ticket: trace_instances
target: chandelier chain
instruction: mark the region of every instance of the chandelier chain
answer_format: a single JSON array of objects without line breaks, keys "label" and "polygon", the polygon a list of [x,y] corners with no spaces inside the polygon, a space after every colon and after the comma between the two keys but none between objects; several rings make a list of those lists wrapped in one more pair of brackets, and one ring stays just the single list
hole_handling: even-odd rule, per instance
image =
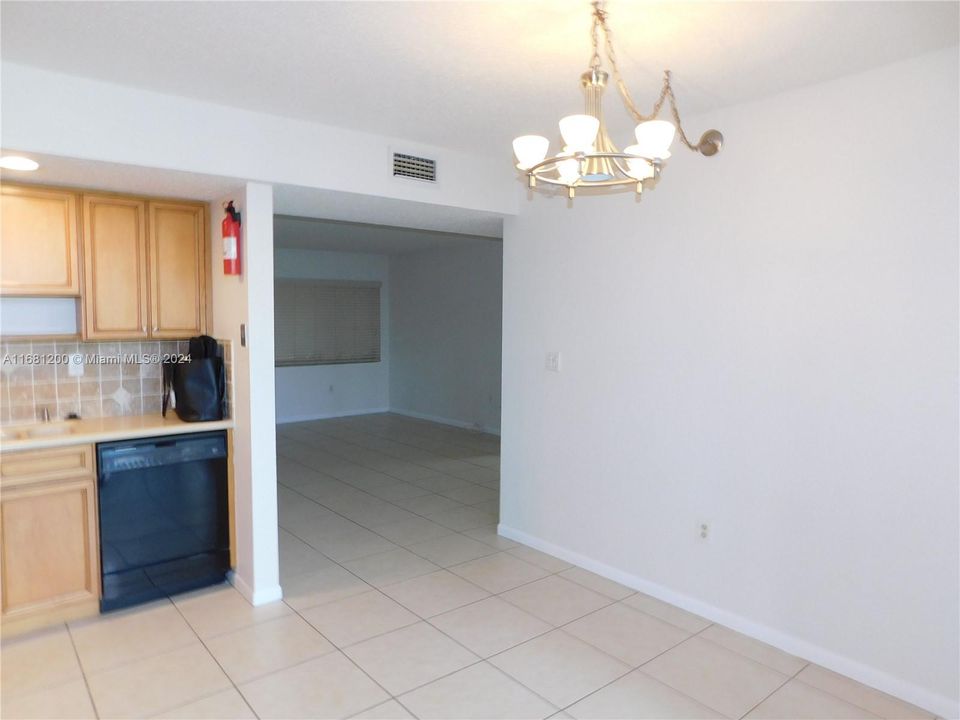
[{"label": "chandelier chain", "polygon": [[662,89],[650,115],[645,115],[638,110],[621,75],[617,62],[610,29],[607,23],[607,14],[603,7],[603,0],[596,0],[592,3],[594,10],[594,19],[591,30],[593,53],[590,66],[595,70],[599,70],[601,64],[599,44],[599,30],[603,32],[605,53],[610,64],[618,90],[629,113],[639,122],[643,122],[655,119],[659,116],[665,101],[669,100],[671,111],[680,140],[691,150],[697,150],[698,146],[688,139],[682,127],[676,100],[672,88],[670,71],[665,69]]}]

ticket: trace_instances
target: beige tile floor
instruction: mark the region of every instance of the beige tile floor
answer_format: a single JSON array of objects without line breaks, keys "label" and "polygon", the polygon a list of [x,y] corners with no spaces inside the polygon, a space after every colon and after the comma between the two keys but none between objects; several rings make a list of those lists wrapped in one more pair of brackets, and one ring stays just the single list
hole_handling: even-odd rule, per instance
[{"label": "beige tile floor", "polygon": [[406,718],[909,718],[933,716],[889,696],[496,534],[499,475],[498,438],[392,415],[376,415],[279,426],[278,431],[279,511],[283,602],[255,608],[226,585],[86,621],[75,622],[2,643],[2,718],[142,718]]}]

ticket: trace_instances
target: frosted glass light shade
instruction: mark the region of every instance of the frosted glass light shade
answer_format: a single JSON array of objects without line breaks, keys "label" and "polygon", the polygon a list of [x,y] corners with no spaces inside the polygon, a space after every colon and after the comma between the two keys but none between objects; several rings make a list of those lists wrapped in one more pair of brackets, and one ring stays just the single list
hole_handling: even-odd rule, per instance
[{"label": "frosted glass light shade", "polygon": [[674,125],[668,121],[660,120],[654,120],[639,123],[634,130],[638,145],[630,147],[639,147],[640,151],[636,153],[647,157],[665,159],[670,157],[669,149],[676,131]]},{"label": "frosted glass light shade", "polygon": [[39,169],[39,164],[35,161],[27,157],[12,155],[0,157],[0,168],[9,170],[26,171],[33,171]]},{"label": "frosted glass light shade", "polygon": [[570,159],[562,161],[557,164],[557,168],[559,175],[559,179],[566,184],[571,184],[580,178],[580,164],[578,160],[574,159]]},{"label": "frosted glass light shade", "polygon": [[549,142],[546,137],[535,135],[525,135],[513,139],[513,150],[518,162],[517,164],[520,169],[526,170],[540,162],[545,158],[548,150]]},{"label": "frosted glass light shade", "polygon": [[[631,177],[639,181],[654,177],[654,170],[652,164],[646,160],[636,159],[627,159],[627,174]],[[625,153],[633,155],[645,155],[641,151],[640,145],[632,145],[623,149]]]},{"label": "frosted glass light shade", "polygon": [[559,121],[560,132],[566,144],[571,150],[586,152],[591,151],[599,128],[599,120],[595,117],[583,114],[566,116]]}]

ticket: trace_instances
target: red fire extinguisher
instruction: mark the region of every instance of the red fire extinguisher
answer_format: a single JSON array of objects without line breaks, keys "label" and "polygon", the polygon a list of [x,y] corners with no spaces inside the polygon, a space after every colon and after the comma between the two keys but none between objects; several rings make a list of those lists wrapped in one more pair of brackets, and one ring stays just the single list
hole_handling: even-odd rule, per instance
[{"label": "red fire extinguisher", "polygon": [[240,235],[241,217],[239,212],[234,208],[233,201],[229,201],[225,207],[225,216],[221,224],[223,252],[224,275],[237,275],[241,274],[240,243]]}]

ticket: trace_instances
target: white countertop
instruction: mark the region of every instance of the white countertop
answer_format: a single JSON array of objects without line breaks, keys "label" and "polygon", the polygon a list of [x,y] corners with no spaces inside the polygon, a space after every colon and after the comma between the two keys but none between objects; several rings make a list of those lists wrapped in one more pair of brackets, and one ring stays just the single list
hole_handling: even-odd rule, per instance
[{"label": "white countertop", "polygon": [[[58,422],[51,424],[70,428],[61,433],[42,436],[0,440],[0,453],[12,452],[82,444],[91,444],[109,441],[230,429],[234,427],[233,419],[204,422],[183,422],[172,410],[165,418],[159,414],[84,419]],[[14,425],[4,425],[4,429],[26,426]],[[38,427],[38,423],[28,427]]]}]

